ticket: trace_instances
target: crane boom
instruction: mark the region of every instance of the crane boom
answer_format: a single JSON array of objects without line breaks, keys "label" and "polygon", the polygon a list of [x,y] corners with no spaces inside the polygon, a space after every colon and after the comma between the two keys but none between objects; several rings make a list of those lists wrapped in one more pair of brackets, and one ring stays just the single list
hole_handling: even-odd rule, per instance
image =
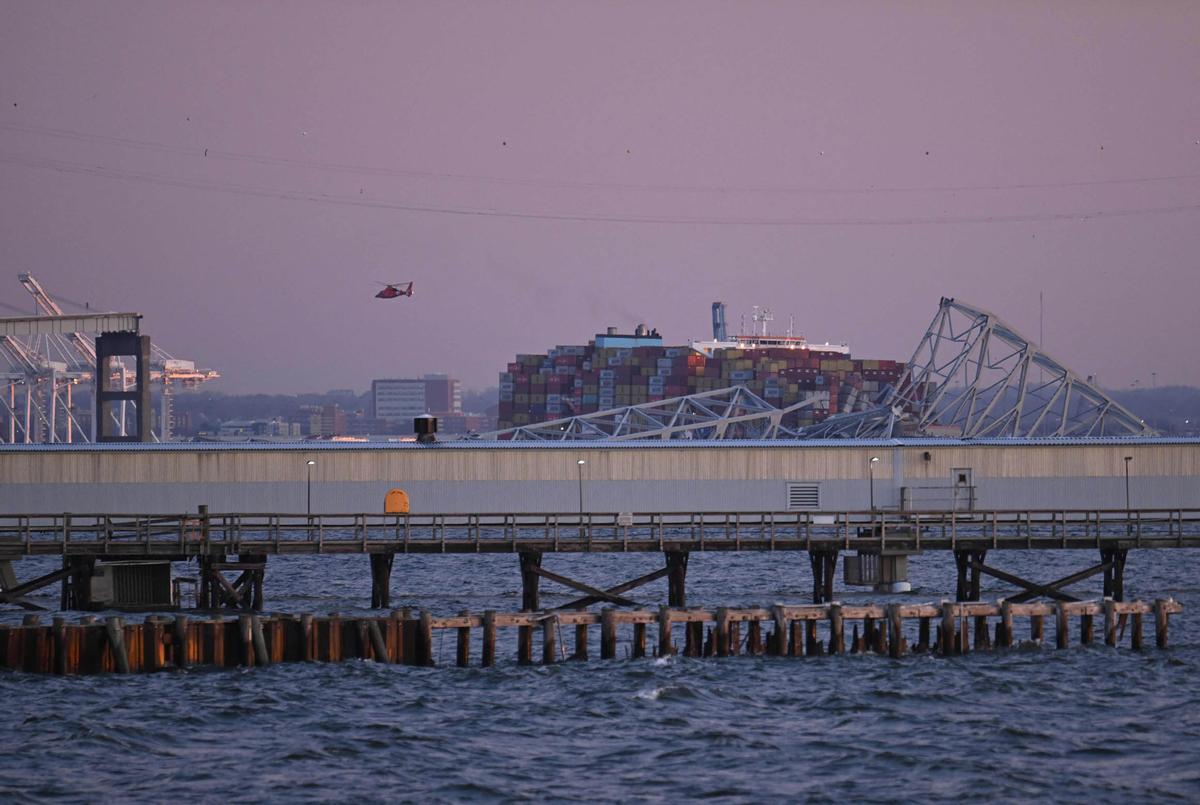
[{"label": "crane boom", "polygon": [[[37,308],[47,315],[64,316],[61,308],[31,273],[25,272],[18,275],[19,281],[34,298]],[[86,362],[94,364],[96,358],[94,344],[86,337],[79,333],[72,333],[68,338],[73,347],[82,355]]]}]

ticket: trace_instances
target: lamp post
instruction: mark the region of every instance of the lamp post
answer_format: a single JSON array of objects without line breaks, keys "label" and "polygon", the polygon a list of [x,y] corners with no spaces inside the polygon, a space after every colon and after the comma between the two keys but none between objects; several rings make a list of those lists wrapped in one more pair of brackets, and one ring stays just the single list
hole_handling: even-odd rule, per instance
[{"label": "lamp post", "polygon": [[582,517],[584,511],[583,500],[583,493],[582,474],[583,468],[586,463],[584,459],[577,460],[578,478],[579,506],[579,512]]},{"label": "lamp post", "polygon": [[873,478],[874,468],[880,459],[876,456],[872,456],[869,461],[869,474],[870,496],[870,508],[873,513],[875,509],[874,494],[874,482]]},{"label": "lamp post", "polygon": [[1124,456],[1125,489],[1127,529],[1127,533],[1131,532],[1130,515],[1131,504],[1130,497],[1130,486],[1129,469],[1133,456]]},{"label": "lamp post", "polygon": [[315,459],[310,459],[306,462],[307,470],[307,483],[306,506],[307,515],[311,516],[311,503],[312,481],[312,475],[313,467],[316,463]]}]

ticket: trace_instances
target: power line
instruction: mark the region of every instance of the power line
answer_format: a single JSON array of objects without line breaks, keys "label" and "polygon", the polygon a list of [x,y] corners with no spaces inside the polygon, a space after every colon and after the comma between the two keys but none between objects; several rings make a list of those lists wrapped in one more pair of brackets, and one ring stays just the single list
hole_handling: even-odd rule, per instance
[{"label": "power line", "polygon": [[1063,189],[1114,185],[1149,184],[1200,180],[1200,173],[1069,181],[996,184],[915,186],[823,187],[653,184],[548,180],[412,170],[273,156],[188,146],[47,127],[0,123],[0,130],[53,137],[200,158],[375,176],[388,176],[416,179],[433,179],[545,188],[727,194],[749,193],[770,194],[845,195],[872,194],[986,192],[1020,190]]},{"label": "power line", "polygon": [[0,152],[0,162],[64,173],[138,182],[162,186],[219,192],[237,195],[376,209],[463,216],[571,222],[764,227],[885,226],[1039,222],[1095,219],[1167,214],[1200,210],[1200,203],[1152,207],[977,216],[914,216],[891,218],[754,218],[611,215],[540,212],[411,204],[329,194],[256,187],[172,177],[160,174],[109,168],[102,165],[89,165],[45,158],[8,155]]}]

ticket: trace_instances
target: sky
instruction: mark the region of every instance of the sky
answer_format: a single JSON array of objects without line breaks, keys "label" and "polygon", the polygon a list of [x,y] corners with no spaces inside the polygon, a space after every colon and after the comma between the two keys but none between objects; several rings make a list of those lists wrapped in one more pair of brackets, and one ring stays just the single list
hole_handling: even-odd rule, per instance
[{"label": "sky", "polygon": [[[1069,366],[1111,388],[1200,383],[1200,93],[1200,3],[1106,2],[594,2],[44,2],[0,0],[0,316],[32,308],[15,275],[26,270],[68,302],[143,313],[143,330],[168,352],[223,373],[210,388],[231,393],[367,389],[371,379],[449,372],[471,389],[493,385],[514,354],[585,342],[610,324],[625,332],[644,321],[673,344],[710,337],[710,304],[725,300],[733,327],[758,304],[774,311],[773,331],[848,344],[857,357],[907,359],[946,295],[991,310]],[[379,301],[377,283],[412,280],[414,297]]]}]

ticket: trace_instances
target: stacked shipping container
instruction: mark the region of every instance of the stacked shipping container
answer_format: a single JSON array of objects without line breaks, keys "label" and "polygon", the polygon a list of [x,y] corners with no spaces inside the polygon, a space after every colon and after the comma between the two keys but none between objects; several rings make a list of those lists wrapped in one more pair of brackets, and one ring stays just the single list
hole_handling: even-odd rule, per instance
[{"label": "stacked shipping container", "polygon": [[802,425],[817,423],[833,413],[858,410],[873,404],[888,385],[894,384],[903,370],[903,363],[889,360],[853,360],[846,354],[801,348],[722,349],[709,358],[687,346],[597,347],[595,340],[584,346],[558,346],[545,354],[519,354],[500,376],[499,429],[741,385],[778,407],[785,407],[810,396],[817,396],[817,404],[801,410],[789,424]]}]

